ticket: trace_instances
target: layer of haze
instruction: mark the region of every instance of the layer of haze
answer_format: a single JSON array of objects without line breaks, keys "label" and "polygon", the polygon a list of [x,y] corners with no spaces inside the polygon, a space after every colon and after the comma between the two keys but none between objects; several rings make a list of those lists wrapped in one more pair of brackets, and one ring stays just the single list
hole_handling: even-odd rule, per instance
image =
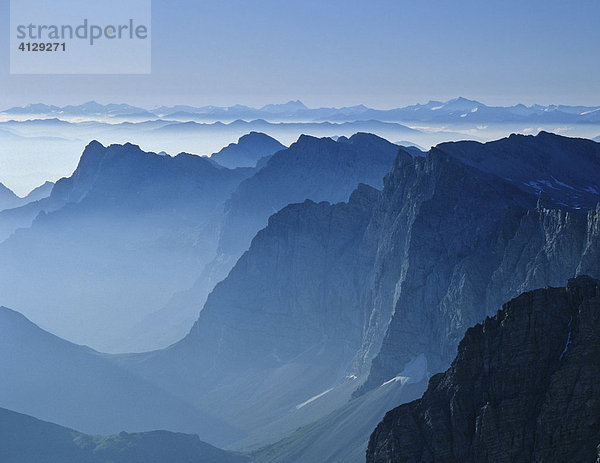
[{"label": "layer of haze", "polygon": [[[440,0],[403,1],[231,0],[153,0],[153,74],[144,76],[31,76],[9,75],[8,52],[0,63],[1,106],[21,105],[40,101],[59,105],[79,103],[93,99],[105,103],[122,101],[148,107],[160,104],[243,104],[256,105],[298,99],[311,106],[364,104],[384,108],[463,95],[493,104],[598,104],[600,92],[600,62],[598,58],[600,3],[596,0],[568,2],[558,0],[449,2]],[[0,48],[8,49],[9,0],[0,0]]]}]

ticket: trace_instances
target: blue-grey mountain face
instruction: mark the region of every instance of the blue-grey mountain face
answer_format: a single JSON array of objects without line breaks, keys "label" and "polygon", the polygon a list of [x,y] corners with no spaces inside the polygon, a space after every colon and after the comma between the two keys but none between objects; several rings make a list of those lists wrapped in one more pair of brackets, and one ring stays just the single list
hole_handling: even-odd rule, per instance
[{"label": "blue-grey mountain face", "polygon": [[[400,151],[380,190],[366,185],[359,186],[346,203],[332,204],[299,200],[271,217],[226,278],[213,291],[191,332],[180,342],[163,351],[105,359],[192,406],[216,417],[205,422],[235,423],[241,430],[222,431],[228,442],[202,438],[215,443],[242,447],[274,442],[304,425],[320,421],[270,448],[273,461],[300,462],[324,449],[324,453],[355,462],[369,434],[363,425],[349,426],[344,417],[356,416],[361,405],[369,407],[368,421],[377,420],[377,411],[413,398],[428,376],[447,367],[466,328],[495,312],[503,301],[533,287],[558,284],[579,273],[600,275],[600,208],[591,206],[594,196],[586,196],[585,202],[573,203],[574,192],[585,192],[593,174],[570,172],[568,180],[558,171],[564,158],[585,160],[593,154],[596,145],[543,133],[536,137],[513,137],[499,143],[434,147],[424,158]],[[338,179],[358,181],[351,172],[371,173],[369,166],[388,156],[386,141],[363,134],[335,141],[303,137],[295,145],[274,155],[259,172],[238,186],[239,204],[251,200],[262,206],[249,212],[267,214],[273,192],[282,191],[286,179],[290,192],[340,194],[341,187],[331,187]],[[124,200],[109,196],[115,187],[86,194],[84,186],[96,178],[85,175],[81,174],[56,185],[51,199],[80,201],[57,211],[63,214],[90,199],[94,205],[111,204],[111,210],[134,207],[144,211],[136,196],[117,189]],[[539,167],[536,155],[521,168],[536,178],[508,176],[503,160],[529,151],[542,155]],[[525,183],[537,180],[541,173],[571,186],[540,192]],[[331,427],[330,448],[319,431]],[[366,378],[359,397],[347,401]],[[592,158],[584,164],[590,170],[598,169]],[[366,163],[364,153],[375,159]],[[93,156],[84,162],[95,164]],[[36,388],[45,382],[31,382]],[[213,170],[215,163],[205,160]]]},{"label": "blue-grey mountain face", "polygon": [[54,188],[54,182],[46,181],[45,183],[34,189],[26,196],[23,198],[23,204],[26,204],[32,202],[41,200],[50,196],[53,186]]},{"label": "blue-grey mountain face", "polygon": [[270,156],[278,151],[287,148],[273,138],[265,134],[256,132],[251,132],[239,139],[237,143],[232,143],[218,152],[211,155],[211,159],[225,167],[233,169],[239,167],[255,167],[260,160]]},{"label": "blue-grey mountain face", "polygon": [[109,358],[89,348],[70,343],[42,330],[18,313],[6,308],[0,308],[0,387],[0,407],[12,409],[93,434],[111,434],[123,431],[149,431],[155,429],[164,429],[199,434],[204,440],[223,443],[242,437],[242,433],[180,399],[116,366]]},{"label": "blue-grey mountain face", "polygon": [[[215,288],[191,333],[181,342],[160,354],[129,358],[123,365],[161,386],[208,408],[225,420],[235,420],[253,435],[243,442],[249,444],[271,439],[343,405],[350,393],[368,376],[359,394],[375,391],[391,381],[415,380],[447,368],[467,327],[496,311],[504,301],[528,289],[562,281],[583,272],[599,276],[600,210],[568,207],[570,191],[556,189],[552,200],[523,185],[522,179],[505,178],[491,169],[491,158],[485,171],[442,147],[433,149],[424,157],[414,157],[401,150],[381,192],[361,186],[347,205],[307,204],[289,206],[271,218],[225,280]],[[498,157],[499,162],[540,144],[548,154],[543,161],[546,166],[560,165],[560,159],[580,156],[581,141],[545,134],[535,137],[510,137],[500,152],[495,144],[479,145],[473,159]],[[583,192],[589,185],[585,176],[572,177],[570,187]],[[294,445],[292,461],[303,461],[301,446]],[[305,439],[306,455],[315,439]],[[332,445],[345,440],[331,434]],[[550,169],[546,172],[558,179],[561,174]],[[310,406],[312,413],[300,414]]]},{"label": "blue-grey mountain face", "polygon": [[[541,132],[536,138],[516,135],[486,144],[484,149],[478,142],[466,142],[442,143],[436,148],[470,166],[508,180],[524,190],[536,193],[543,192],[547,198],[555,203],[557,207],[566,206],[588,210],[597,204],[600,193],[600,180],[597,175],[600,170],[600,144],[584,139],[561,138],[546,132]],[[519,148],[513,149],[513,144]]]},{"label": "blue-grey mountain face", "polygon": [[20,198],[13,192],[7,187],[0,183],[0,210],[8,209],[16,207],[19,203]]},{"label": "blue-grey mountain face", "polygon": [[310,199],[317,202],[322,201],[338,202],[347,201],[351,193],[360,182],[377,188],[381,188],[383,175],[389,170],[398,151],[398,147],[381,138],[370,134],[359,133],[349,138],[341,137],[336,142],[328,138],[319,139],[307,136],[303,136],[288,149],[275,154],[260,171],[240,184],[228,202],[225,219],[219,245],[222,253],[237,257],[246,250],[256,232],[266,225],[268,217],[288,204]]},{"label": "blue-grey mountain face", "polygon": [[371,207],[379,195],[377,190],[363,184],[352,196],[349,203],[336,204],[307,202],[288,206],[269,219],[269,225],[256,236],[249,251],[242,256],[227,278],[216,286],[194,326],[186,338],[164,351],[121,359],[124,366],[199,406],[210,410],[224,420],[236,423],[250,434],[248,444],[256,444],[266,439],[275,439],[325,413],[319,401],[309,400],[338,384],[346,383],[344,396],[334,402],[341,405],[357,385],[346,377],[346,368],[360,344],[365,312],[360,306],[361,271],[369,268],[369,255],[362,263],[359,257],[360,238],[368,222]]},{"label": "blue-grey mountain face", "polygon": [[[372,362],[370,376],[363,390],[375,387],[397,374],[412,359],[424,353],[433,372],[447,367],[466,328],[492,313],[505,301],[527,290],[551,284],[556,285],[582,272],[600,277],[600,267],[590,256],[597,255],[598,233],[597,220],[598,210],[594,203],[593,182],[600,173],[597,143],[542,133],[536,137],[519,136],[475,147],[471,144],[441,145],[430,151],[426,159],[415,158],[414,163],[399,165],[387,179],[384,198],[376,223],[390,224],[380,228],[380,248],[393,250],[392,254],[384,253],[376,266],[382,268],[372,282],[376,299],[385,303],[375,303],[368,332],[373,334],[373,341],[367,341],[363,349],[368,360],[374,347],[378,352]],[[551,198],[528,185],[538,180],[546,178],[568,178],[571,184],[550,189]],[[584,160],[587,172],[579,173],[562,167],[573,159]],[[517,173],[504,161],[520,155],[528,159]],[[393,261],[395,270],[384,271]],[[380,341],[382,326],[387,333]],[[529,171],[536,180],[524,177]]]},{"label": "blue-grey mountain face", "polygon": [[398,151],[398,146],[371,134],[358,133],[349,138],[341,137],[337,141],[327,138],[319,139],[304,135],[288,149],[279,151],[270,158],[261,169],[238,186],[227,203],[221,228],[217,256],[207,265],[191,290],[177,296],[159,313],[149,319],[147,324],[156,324],[157,317],[164,319],[167,313],[187,313],[188,323],[180,326],[179,335],[168,340],[174,342],[186,334],[214,285],[223,279],[249,245],[256,233],[267,224],[268,217],[288,205],[306,200],[338,202],[347,200],[354,189],[362,182],[380,189],[383,176],[388,172]]},{"label": "blue-grey mountain face", "polygon": [[43,208],[44,200],[48,198],[54,185],[51,181],[45,183],[31,191],[27,196],[20,198],[0,183],[0,242],[9,237],[16,229],[30,226],[36,216]]},{"label": "blue-grey mountain face", "polygon": [[600,284],[587,276],[568,281],[567,288],[548,288],[526,293],[511,301],[495,316],[469,329],[458,347],[458,354],[448,370],[431,378],[428,389],[421,399],[399,407],[388,413],[371,436],[367,454],[367,463],[425,462],[430,461],[465,463],[486,461],[503,462],[517,461],[538,462],[595,462],[600,455],[600,363]]},{"label": "blue-grey mountain face", "polygon": [[224,202],[240,182],[252,173],[251,169],[227,170],[206,158],[185,154],[172,157],[146,153],[133,145],[113,145],[107,148],[94,141],[86,149],[74,174],[57,182],[50,197],[11,213],[19,220],[39,213],[30,228],[19,230],[0,245],[0,291],[6,304],[18,308],[43,326],[67,338],[112,351],[144,347],[128,344],[141,318],[164,305],[174,293],[192,285],[197,273],[214,255]]},{"label": "blue-grey mountain face", "polygon": [[141,433],[121,433],[105,437],[88,435],[52,423],[41,421],[32,417],[0,408],[0,461],[8,463],[164,463],[168,462],[189,463],[241,463],[249,461],[248,458],[218,449],[201,441],[194,435],[173,433],[165,431],[156,431]]}]

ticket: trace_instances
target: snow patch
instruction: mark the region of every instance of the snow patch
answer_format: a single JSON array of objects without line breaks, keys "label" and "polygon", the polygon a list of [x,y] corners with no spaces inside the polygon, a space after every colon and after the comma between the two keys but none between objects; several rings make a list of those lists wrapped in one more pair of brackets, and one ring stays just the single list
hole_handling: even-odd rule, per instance
[{"label": "snow patch", "polygon": [[395,377],[383,383],[382,386],[395,382],[401,382],[403,385],[417,383],[423,380],[427,375],[427,360],[425,354],[421,353],[407,364],[405,366],[402,372]]},{"label": "snow patch", "polygon": [[334,389],[333,387],[319,394],[312,397],[306,401],[300,404],[295,407],[297,410],[317,400],[325,395]]},{"label": "snow patch", "polygon": [[465,114],[461,114],[460,117],[463,118],[467,116],[467,113],[463,113]]},{"label": "snow patch", "polygon": [[441,106],[437,106],[430,109],[433,111],[435,111],[443,108],[444,106],[442,105]]},{"label": "snow patch", "polygon": [[477,107],[474,108],[470,111],[473,113],[477,112],[479,108]]}]

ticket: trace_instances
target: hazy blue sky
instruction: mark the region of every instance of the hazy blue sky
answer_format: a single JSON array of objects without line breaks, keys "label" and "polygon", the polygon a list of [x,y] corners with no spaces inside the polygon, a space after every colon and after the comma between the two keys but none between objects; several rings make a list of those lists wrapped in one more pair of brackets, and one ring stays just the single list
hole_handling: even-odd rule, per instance
[{"label": "hazy blue sky", "polygon": [[334,1],[330,0],[153,0],[153,72],[149,76],[9,76],[8,48],[9,0],[0,0],[0,46],[6,50],[0,63],[1,107],[40,101],[54,104],[77,103],[93,99],[102,102],[127,102],[144,106],[181,103],[198,105],[211,104],[227,105],[237,103],[255,105],[299,99],[311,106],[366,104],[377,107],[392,107],[435,99],[447,99],[460,95],[492,104],[533,103],[600,104],[600,0],[505,0],[501,1],[395,0]]}]

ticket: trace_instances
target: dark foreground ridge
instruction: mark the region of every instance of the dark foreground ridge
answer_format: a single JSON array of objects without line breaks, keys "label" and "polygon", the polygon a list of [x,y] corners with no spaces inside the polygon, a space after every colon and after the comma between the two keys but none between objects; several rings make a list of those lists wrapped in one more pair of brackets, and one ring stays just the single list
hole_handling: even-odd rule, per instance
[{"label": "dark foreground ridge", "polygon": [[367,463],[418,462],[593,462],[600,456],[600,283],[588,277],[582,276],[568,281],[567,288],[548,288],[525,293],[506,304],[498,314],[469,329],[459,346],[457,356],[448,371],[431,377],[428,388],[422,398],[388,412],[371,437],[367,452]]}]

